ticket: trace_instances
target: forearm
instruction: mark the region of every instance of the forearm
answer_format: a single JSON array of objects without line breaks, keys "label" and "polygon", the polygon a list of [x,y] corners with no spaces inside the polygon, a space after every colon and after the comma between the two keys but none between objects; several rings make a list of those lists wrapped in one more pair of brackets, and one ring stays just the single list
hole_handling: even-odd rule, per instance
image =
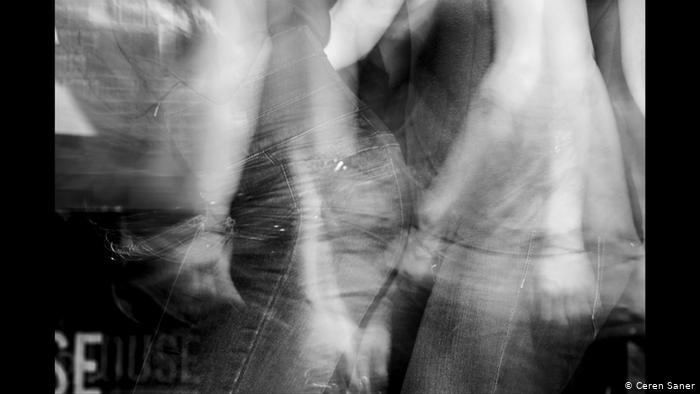
[{"label": "forearm", "polygon": [[198,175],[198,189],[208,215],[212,216],[215,221],[226,217],[241,174],[238,166],[247,153],[249,142],[255,126],[254,116],[261,87],[248,82],[250,75],[256,75],[265,64],[267,51],[265,10],[263,2],[248,4],[218,0],[211,5],[216,27],[215,33],[206,38],[196,59],[197,77],[200,82],[198,89],[207,100],[201,125],[200,150],[196,160],[195,169]]},{"label": "forearm", "polygon": [[331,10],[331,32],[328,44],[326,46],[325,51],[331,64],[338,70],[353,64],[366,55],[380,39],[398,12],[404,0],[339,0]]},{"label": "forearm", "polygon": [[246,118],[234,119],[235,113],[231,113],[225,109],[216,107],[210,110],[208,115],[207,130],[203,132],[202,151],[199,155],[198,162],[198,180],[197,187],[205,212],[215,222],[222,220],[226,217],[240,178],[240,169],[237,165],[243,158],[246,153],[252,128],[251,120]]},{"label": "forearm", "polygon": [[590,35],[585,2],[581,0],[492,0],[495,35],[494,61],[491,68],[493,74],[499,74],[490,83],[496,83],[507,75],[511,75],[511,80],[503,81],[503,89],[511,92],[531,87],[536,83],[551,81],[551,87],[561,92],[575,88],[582,81],[582,74],[587,72],[594,60],[592,41]]},{"label": "forearm", "polygon": [[495,41],[494,54],[494,61],[495,65],[504,64],[539,65],[543,60],[544,9],[547,0],[491,0],[494,29],[494,37]]},{"label": "forearm", "polygon": [[[589,44],[590,40],[584,4],[580,1],[557,5],[545,0],[493,0],[496,32],[496,57],[474,97],[462,131],[452,145],[451,151],[426,195],[420,214],[428,221],[439,223],[457,214],[464,215],[466,206],[472,224],[535,230],[544,228],[554,239],[566,234],[576,238],[582,226],[584,182],[583,172],[590,121],[592,96],[603,93],[591,88],[596,70]],[[576,239],[569,247],[580,247],[580,239]]]},{"label": "forearm", "polygon": [[619,5],[621,36],[621,42],[622,62],[623,70],[627,84],[634,99],[642,112],[645,113],[645,4],[644,0],[620,0]]}]

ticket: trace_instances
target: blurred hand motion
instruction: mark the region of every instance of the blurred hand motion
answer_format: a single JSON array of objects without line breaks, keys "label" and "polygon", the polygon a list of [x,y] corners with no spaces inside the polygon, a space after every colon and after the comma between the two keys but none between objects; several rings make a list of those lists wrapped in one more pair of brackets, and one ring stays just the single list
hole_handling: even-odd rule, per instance
[{"label": "blurred hand motion", "polygon": [[[84,214],[104,242],[110,298],[132,329],[152,336],[183,331],[198,345],[191,351],[193,382],[158,389],[207,393],[553,393],[562,391],[586,351],[623,304],[639,305],[639,283],[643,283],[644,216],[645,2],[634,0],[133,0],[56,0],[55,7],[56,210],[62,218]],[[150,366],[145,360],[130,388],[147,391],[153,388],[139,378]],[[155,339],[145,347],[148,359]]]}]

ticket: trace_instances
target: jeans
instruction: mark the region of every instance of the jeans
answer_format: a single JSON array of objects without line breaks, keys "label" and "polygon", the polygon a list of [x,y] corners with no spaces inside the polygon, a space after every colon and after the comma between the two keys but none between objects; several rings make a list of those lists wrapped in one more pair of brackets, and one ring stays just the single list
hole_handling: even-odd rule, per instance
[{"label": "jeans", "polygon": [[571,318],[564,325],[540,318],[536,301],[547,296],[539,293],[533,274],[546,256],[539,253],[546,240],[534,232],[512,237],[508,247],[496,248],[505,245],[501,240],[495,245],[482,238],[480,244],[443,239],[441,252],[435,254],[439,266],[402,389],[404,393],[556,393],[563,389],[588,345],[592,342],[621,295],[632,272],[643,263],[643,244],[633,240],[591,239],[584,252],[595,276],[595,285],[589,296],[590,314]]},{"label": "jeans", "polygon": [[[233,225],[204,234],[220,236],[232,246],[230,275],[216,275],[216,280],[232,281],[244,303],[234,306],[195,292],[179,292],[176,281],[199,284],[196,270],[187,271],[184,258],[175,260],[170,253],[200,234],[197,221],[185,220],[200,201],[191,159],[201,154],[202,130],[206,125],[208,105],[227,105],[198,93],[199,80],[212,81],[189,67],[199,36],[182,33],[183,48],[160,47],[161,25],[139,26],[128,24],[119,29],[105,28],[86,4],[57,4],[57,75],[75,95],[90,122],[98,127],[102,143],[92,152],[101,159],[101,167],[127,175],[151,173],[147,205],[125,193],[125,206],[155,208],[155,212],[140,212],[125,219],[110,242],[124,264],[119,264],[114,293],[121,311],[139,325],[156,326],[156,335],[185,327],[192,342],[188,347],[200,393],[303,393],[343,390],[347,384],[347,368],[364,337],[388,317],[387,296],[405,242],[412,197],[398,145],[384,125],[358,102],[327,61],[317,37],[306,27],[274,29],[266,72],[248,77],[232,98],[250,105],[246,120],[255,119],[256,127],[244,158],[233,166],[234,175],[241,175],[229,213]],[[245,101],[247,89],[261,88],[260,100]],[[153,181],[162,171],[166,177],[168,189]],[[192,387],[160,387],[170,392]],[[154,388],[141,383],[137,389],[147,391]],[[288,15],[269,23],[283,24]]]},{"label": "jeans", "polygon": [[257,126],[247,158],[241,164],[242,175],[230,213],[234,221],[231,277],[246,306],[222,306],[202,319],[194,329],[202,339],[198,365],[202,393],[311,393],[344,389],[344,376],[334,374],[348,352],[352,353],[365,328],[374,320],[388,318],[385,294],[405,243],[411,206],[411,193],[400,151],[392,136],[372,114],[362,109],[326,60],[321,47],[305,26],[279,33],[272,37],[272,52],[266,75],[260,77],[263,86]]}]

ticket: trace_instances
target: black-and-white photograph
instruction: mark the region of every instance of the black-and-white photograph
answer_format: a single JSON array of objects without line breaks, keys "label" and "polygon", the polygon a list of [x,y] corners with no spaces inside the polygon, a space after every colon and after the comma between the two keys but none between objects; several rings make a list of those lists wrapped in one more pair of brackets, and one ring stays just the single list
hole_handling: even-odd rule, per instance
[{"label": "black-and-white photograph", "polygon": [[647,380],[646,321],[645,0],[54,0],[55,97],[53,227],[61,268],[52,279],[60,290],[52,292],[55,393],[230,394],[608,394],[661,391],[694,392],[696,381]]}]

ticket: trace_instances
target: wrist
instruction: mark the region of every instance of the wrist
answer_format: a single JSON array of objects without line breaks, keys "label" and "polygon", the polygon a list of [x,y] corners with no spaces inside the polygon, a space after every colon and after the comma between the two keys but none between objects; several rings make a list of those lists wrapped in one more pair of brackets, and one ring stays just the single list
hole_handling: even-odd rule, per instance
[{"label": "wrist", "polygon": [[199,225],[203,227],[204,230],[218,232],[227,232],[232,229],[233,225],[235,222],[229,215],[230,211],[228,206],[210,198],[206,198],[201,194],[200,207],[198,208],[199,214],[197,218]]}]

